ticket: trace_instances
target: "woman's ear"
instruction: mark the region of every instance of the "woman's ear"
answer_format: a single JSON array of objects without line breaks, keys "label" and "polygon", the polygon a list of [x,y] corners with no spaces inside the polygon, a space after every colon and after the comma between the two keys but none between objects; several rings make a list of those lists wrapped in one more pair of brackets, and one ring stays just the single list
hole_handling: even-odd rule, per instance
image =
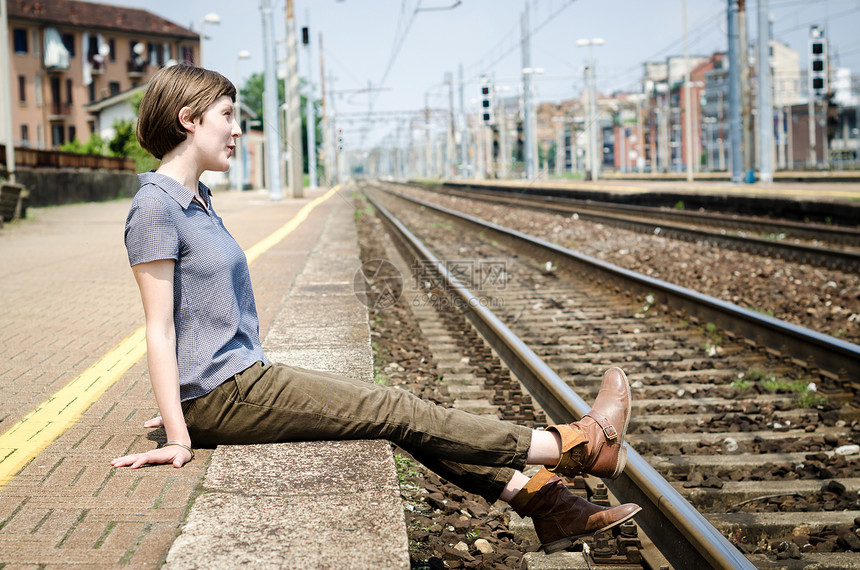
[{"label": "woman's ear", "polygon": [[178,119],[181,126],[188,132],[193,133],[195,128],[195,121],[191,119],[193,112],[191,108],[187,106],[181,108],[178,114]]}]

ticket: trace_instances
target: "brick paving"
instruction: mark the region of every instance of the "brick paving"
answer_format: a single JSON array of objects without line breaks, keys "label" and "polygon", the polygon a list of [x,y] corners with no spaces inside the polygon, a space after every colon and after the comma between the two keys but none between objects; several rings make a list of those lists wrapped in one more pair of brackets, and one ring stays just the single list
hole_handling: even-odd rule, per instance
[{"label": "brick paving", "polygon": [[[108,462],[114,457],[151,448],[164,438],[163,430],[145,430],[141,424],[157,412],[142,359],[85,412],[78,422],[57,439],[0,490],[0,568],[116,567],[155,568],[163,561],[206,471],[210,450],[198,450],[196,460],[179,470],[167,465],[133,470],[112,470]],[[122,242],[123,226],[130,200],[30,210],[29,220],[6,225],[0,232],[0,385],[4,397],[0,404],[0,430],[6,430],[143,324],[143,312]],[[320,205],[297,230],[250,266],[261,320],[261,334],[264,338],[321,229],[332,201],[349,198],[343,193]],[[304,199],[273,203],[260,193],[215,193],[215,207],[242,247],[248,248],[284,224],[306,203],[323,192],[315,190]]]}]

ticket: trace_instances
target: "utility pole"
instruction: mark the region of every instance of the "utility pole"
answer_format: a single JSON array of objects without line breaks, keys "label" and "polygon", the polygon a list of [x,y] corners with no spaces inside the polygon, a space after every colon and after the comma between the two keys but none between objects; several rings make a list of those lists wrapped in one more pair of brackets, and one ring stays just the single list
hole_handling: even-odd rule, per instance
[{"label": "utility pole", "polygon": [[16,171],[12,116],[12,106],[10,62],[9,51],[8,24],[7,0],[0,0],[0,105],[2,105],[2,117],[4,125],[1,135],[4,141],[6,161],[6,168],[9,182],[16,183]]},{"label": "utility pole", "polygon": [[588,47],[589,51],[589,55],[588,64],[585,76],[586,86],[589,92],[588,103],[588,127],[589,169],[591,180],[593,181],[598,179],[602,154],[601,150],[598,146],[598,132],[599,128],[598,115],[596,83],[596,76],[594,67],[593,46],[602,46],[606,42],[601,38],[592,38],[590,39],[580,39],[576,42],[578,47]]},{"label": "utility pole", "polygon": [[282,200],[280,165],[281,161],[279,139],[280,141],[279,124],[279,113],[276,78],[276,58],[271,5],[271,0],[261,0],[260,7],[262,19],[263,35],[264,75],[264,127],[266,140],[268,185],[271,201],[278,201]]},{"label": "utility pole", "polygon": [[758,0],[759,45],[758,54],[758,71],[759,131],[759,175],[762,183],[771,183],[773,179],[773,113],[771,97],[770,56],[769,52],[770,42],[770,35],[767,6],[767,0]]},{"label": "utility pole", "polygon": [[464,102],[464,72],[462,62],[459,65],[459,96],[460,118],[460,178],[466,178],[468,170],[468,143],[469,131]]},{"label": "utility pole", "polygon": [[310,43],[310,38],[309,17],[306,11],[306,17],[309,26],[302,29],[302,42],[305,47],[307,58],[307,72],[308,90],[306,98],[307,149],[308,158],[309,189],[317,188],[316,141],[316,126],[313,97],[314,91],[312,77],[312,51]]},{"label": "utility pole", "polygon": [[684,40],[684,63],[685,67],[684,84],[685,134],[686,174],[686,178],[688,182],[693,182],[693,151],[692,110],[690,92],[690,64],[688,44],[686,0],[682,0],[683,42]]},{"label": "utility pole", "polygon": [[330,159],[330,138],[328,130],[328,122],[326,112],[326,99],[325,76],[323,46],[323,37],[321,31],[318,36],[320,65],[321,95],[321,104],[320,108],[321,114],[321,118],[320,122],[322,138],[322,155],[325,175],[327,180],[324,186],[331,186],[332,174],[331,167],[332,163]]},{"label": "utility pole", "polygon": [[448,110],[447,133],[446,144],[445,165],[443,179],[454,177],[454,158],[455,124],[453,96],[453,75],[450,71],[445,73],[445,81],[448,86]]},{"label": "utility pole", "polygon": [[335,78],[330,75],[328,80],[332,87],[328,92],[333,94],[329,100],[330,113],[328,115],[330,151],[330,163],[332,171],[329,177],[329,184],[333,186],[341,181],[340,154],[341,147],[337,129],[337,121],[335,101],[336,101],[334,86]]},{"label": "utility pole", "polygon": [[534,180],[536,175],[535,168],[535,134],[532,129],[533,125],[532,116],[533,112],[532,103],[532,74],[530,52],[529,8],[526,2],[521,21],[521,42],[522,58],[524,125],[524,144],[526,180]]},{"label": "utility pole", "polygon": [[556,144],[555,161],[554,174],[559,175],[563,174],[564,156],[564,136],[565,124],[562,119],[556,132]]},{"label": "utility pole", "polygon": [[732,173],[731,178],[733,183],[738,184],[743,181],[743,164],[741,144],[742,134],[741,85],[741,67],[740,62],[738,24],[739,0],[728,0],[728,8],[727,12],[729,75],[729,125],[731,160]]},{"label": "utility pole", "polygon": [[503,97],[499,96],[498,101],[496,117],[498,118],[499,140],[499,150],[500,178],[507,179],[509,172],[509,167],[510,151],[508,145],[506,112]]},{"label": "utility pole", "polygon": [[742,129],[743,142],[742,146],[743,158],[743,168],[748,182],[752,182],[754,175],[754,125],[752,119],[752,100],[750,86],[747,11],[745,6],[746,0],[738,0],[738,17],[737,28],[739,36],[739,55],[741,79]]},{"label": "utility pole", "polygon": [[640,173],[644,165],[645,153],[644,124],[643,115],[644,96],[639,99],[637,106],[637,133],[638,145],[637,162],[635,170]]},{"label": "utility pole", "polygon": [[303,198],[303,159],[301,135],[301,118],[298,67],[298,59],[294,12],[293,6],[294,0],[286,0],[286,38],[287,66],[285,80],[287,103],[287,150],[289,154],[288,181],[291,197],[296,198]]},{"label": "utility pole", "polygon": [[431,162],[431,142],[430,131],[429,108],[428,92],[425,91],[424,126],[425,136],[424,165],[423,174],[425,179],[429,179],[431,170],[430,164]]}]

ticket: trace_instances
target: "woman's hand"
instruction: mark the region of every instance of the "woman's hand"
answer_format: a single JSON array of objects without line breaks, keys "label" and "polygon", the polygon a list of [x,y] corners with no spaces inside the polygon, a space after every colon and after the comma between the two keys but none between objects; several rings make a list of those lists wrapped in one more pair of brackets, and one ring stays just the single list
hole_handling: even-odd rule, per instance
[{"label": "woman's hand", "polygon": [[143,426],[146,428],[150,428],[163,427],[164,423],[161,415],[151,419],[144,422]]},{"label": "woman's hand", "polygon": [[[172,463],[175,468],[179,468],[192,459],[192,453],[180,445],[171,445],[155,449],[142,453],[133,454],[114,459],[110,464],[114,467],[123,467],[130,466],[133,470],[147,464],[167,464]],[[150,422],[161,418],[156,418],[150,421]]]}]

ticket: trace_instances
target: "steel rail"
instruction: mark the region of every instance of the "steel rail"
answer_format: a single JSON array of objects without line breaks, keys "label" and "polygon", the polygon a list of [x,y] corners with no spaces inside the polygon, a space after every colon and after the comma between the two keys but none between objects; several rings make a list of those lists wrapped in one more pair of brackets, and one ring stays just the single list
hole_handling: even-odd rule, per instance
[{"label": "steel rail", "polygon": [[[443,193],[474,199],[482,199],[494,202],[503,202],[551,212],[576,213],[580,218],[640,232],[658,234],[664,237],[689,241],[702,241],[737,250],[757,253],[762,252],[772,256],[813,265],[850,271],[860,271],[860,253],[839,249],[787,243],[781,241],[689,228],[684,226],[661,223],[610,213],[615,211],[636,208],[637,213],[657,218],[665,214],[671,216],[676,214],[653,208],[623,205],[615,206],[596,205],[588,201],[529,195],[529,199],[501,196],[496,192],[481,190],[471,193],[458,190],[445,190]],[[696,223],[701,223],[708,215],[697,213]],[[820,239],[830,239],[831,235],[823,235],[824,229],[816,236]],[[827,226],[814,226],[809,232],[815,232]],[[843,235],[843,240],[850,238],[850,232]],[[855,238],[860,242],[860,231]],[[595,213],[589,210],[596,210],[604,213]],[[761,226],[768,225],[762,221]]]},{"label": "steel rail", "polygon": [[547,261],[553,261],[597,275],[611,287],[647,295],[652,293],[655,302],[686,313],[748,339],[758,345],[768,347],[794,359],[808,368],[826,371],[836,380],[860,383],[860,346],[819,332],[753,311],[699,292],[608,263],[539,238],[434,204],[382,189],[390,194],[441,213],[460,221],[476,225],[482,229],[494,232],[498,237],[520,244],[525,243],[541,252]]},{"label": "steel rail", "polygon": [[[754,569],[753,565],[714,527],[634,450],[628,446],[627,465],[623,474],[617,479],[606,483],[616,496],[638,503],[644,510],[635,519],[670,563],[677,568],[710,567],[724,569]],[[444,287],[456,298],[469,319],[544,409],[554,422],[568,422],[578,420],[590,410],[588,404],[574,391],[493,313],[481,304],[478,298],[450,272],[438,258],[394,216],[371,195],[366,196],[399,240],[417,256],[436,269],[442,279]]]},{"label": "steel rail", "polygon": [[[459,184],[444,183],[435,187],[411,183],[412,186],[427,190],[443,192],[457,192],[461,195],[471,197],[475,193],[495,197],[503,194],[520,196],[524,206],[530,202],[544,202],[550,204],[574,205],[586,209],[609,212],[621,212],[653,218],[681,221],[694,220],[697,224],[746,230],[762,233],[785,233],[798,238],[825,240],[831,242],[860,245],[860,228],[847,226],[835,226],[817,223],[806,223],[788,220],[771,220],[760,217],[740,215],[731,215],[713,211],[677,210],[648,206],[607,202],[560,196],[518,192],[513,188],[502,186],[483,186],[478,187]],[[470,188],[469,193],[456,188]]]}]

